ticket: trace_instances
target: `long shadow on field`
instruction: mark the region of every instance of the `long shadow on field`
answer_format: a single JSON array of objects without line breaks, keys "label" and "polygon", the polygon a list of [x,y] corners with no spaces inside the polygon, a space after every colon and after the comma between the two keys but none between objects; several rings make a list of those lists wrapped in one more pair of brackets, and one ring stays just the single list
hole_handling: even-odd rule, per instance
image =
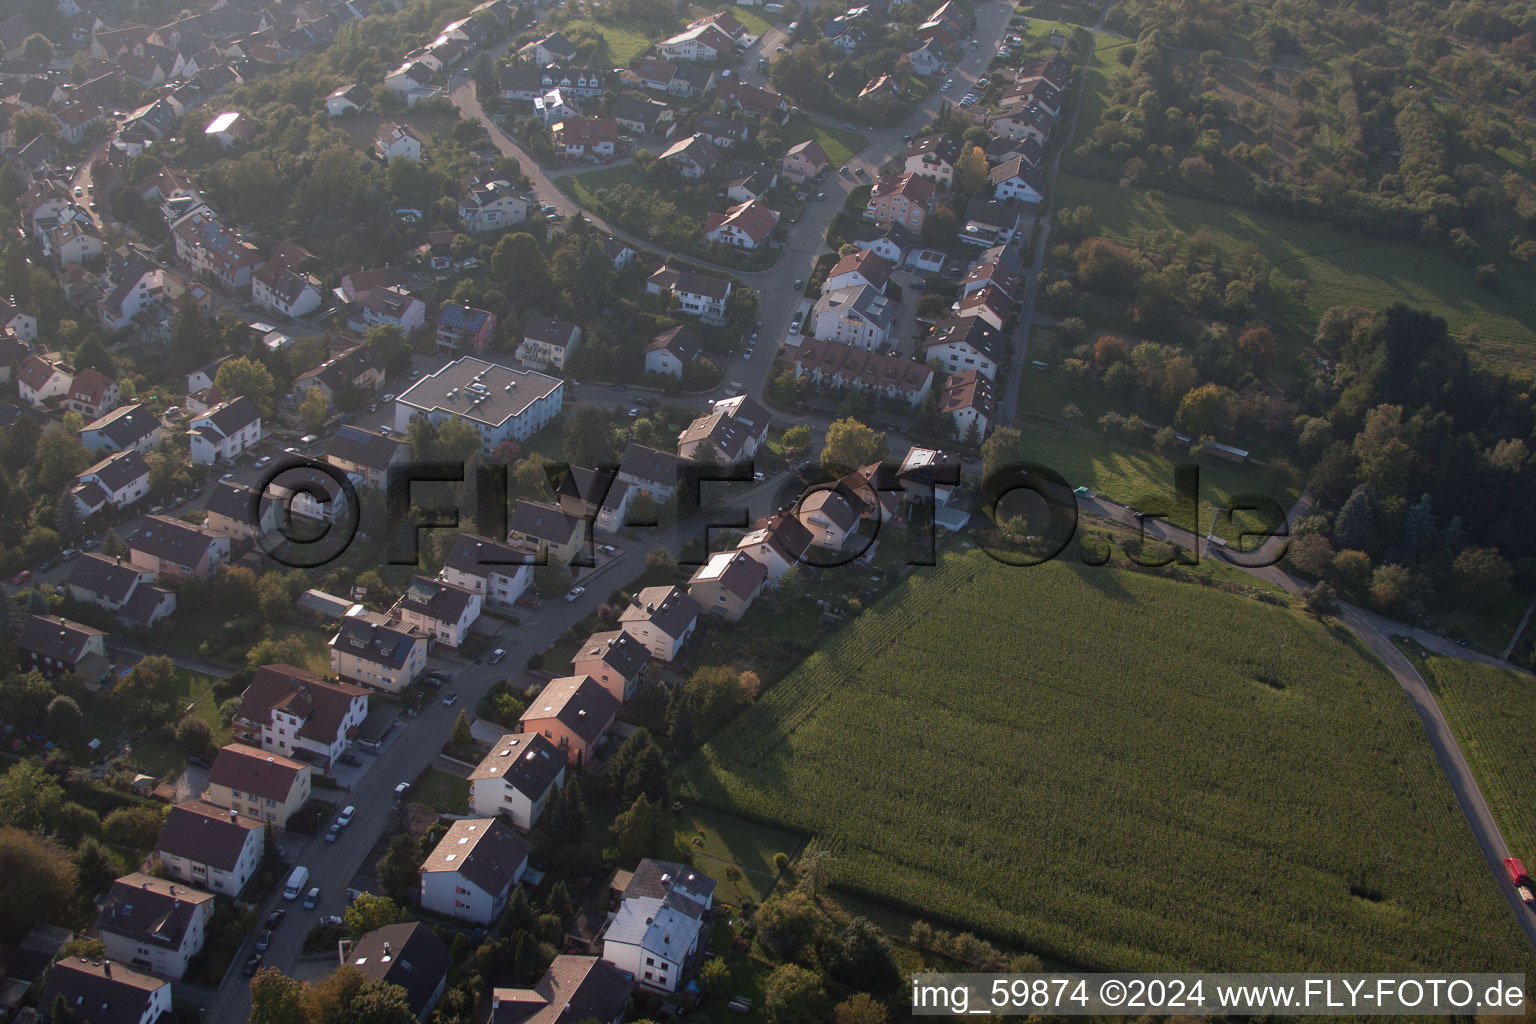
[{"label": "long shadow on field", "polygon": [[1067,560],[1077,578],[1097,590],[1105,597],[1114,601],[1128,601],[1133,598],[1121,583],[1119,573],[1112,570],[1109,565],[1097,566],[1080,562],[1081,551],[1075,543],[1064,552],[1062,557]]}]

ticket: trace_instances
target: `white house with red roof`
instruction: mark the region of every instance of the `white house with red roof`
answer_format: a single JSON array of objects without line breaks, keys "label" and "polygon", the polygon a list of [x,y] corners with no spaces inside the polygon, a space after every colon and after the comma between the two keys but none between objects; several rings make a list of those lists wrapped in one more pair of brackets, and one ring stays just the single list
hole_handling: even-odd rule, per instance
[{"label": "white house with red roof", "polygon": [[754,251],[767,241],[778,222],[779,213],[761,201],[752,200],[733,206],[723,213],[711,212],[706,219],[704,233],[707,241],[725,244],[748,251]]}]

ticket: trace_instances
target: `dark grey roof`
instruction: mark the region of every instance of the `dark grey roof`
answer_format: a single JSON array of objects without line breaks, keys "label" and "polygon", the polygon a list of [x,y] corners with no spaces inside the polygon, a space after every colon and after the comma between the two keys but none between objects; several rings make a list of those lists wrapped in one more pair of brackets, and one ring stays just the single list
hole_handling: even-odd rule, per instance
[{"label": "dark grey roof", "polygon": [[129,565],[101,555],[87,553],[77,559],[72,567],[67,583],[98,595],[114,603],[118,603],[126,599],[141,578],[141,572]]},{"label": "dark grey roof", "polygon": [[716,887],[715,880],[691,867],[680,863],[646,858],[639,862],[622,894],[622,899],[641,898],[665,898],[670,892],[679,892],[690,897],[698,904],[708,904]]},{"label": "dark grey roof", "polygon": [[626,447],[620,460],[619,473],[640,481],[654,483],[670,488],[676,487],[680,481],[682,468],[686,465],[686,461],[671,453],[632,443]]},{"label": "dark grey roof", "polygon": [[612,722],[621,703],[601,685],[587,675],[574,675],[551,680],[532,700],[528,709],[521,717],[520,722],[533,722],[554,718],[588,743],[597,739]]},{"label": "dark grey roof", "polygon": [[405,449],[401,443],[390,438],[352,426],[343,425],[332,439],[327,454],[327,461],[334,459],[373,470],[384,471],[396,460]]},{"label": "dark grey roof", "polygon": [[650,653],[643,643],[628,633],[618,630],[593,633],[572,657],[573,665],[598,660],[604,662],[626,680],[634,678],[649,661]]},{"label": "dark grey roof", "polygon": [[184,565],[198,564],[216,537],[191,524],[162,515],[152,515],[128,541],[131,549]]},{"label": "dark grey roof", "polygon": [[454,872],[491,895],[501,895],[517,882],[533,849],[532,844],[496,818],[457,820],[421,864],[422,872]]},{"label": "dark grey roof", "polygon": [[152,994],[170,983],[116,964],[71,957],[54,963],[39,1007],[50,1013],[55,1001],[62,996],[77,1021],[89,1021],[93,1024],[140,1024],[148,1010]]},{"label": "dark grey roof", "polygon": [[105,632],[57,616],[32,614],[28,616],[23,626],[18,646],[23,650],[50,657],[67,665],[75,665],[85,655],[85,647],[93,638],[107,636]]},{"label": "dark grey roof", "polygon": [[567,763],[565,755],[550,741],[537,733],[508,733],[495,743],[490,751],[470,775],[468,779],[500,779],[517,791],[535,801],[544,795],[560,776]]},{"label": "dark grey roof", "polygon": [[365,934],[353,945],[348,960],[368,977],[404,988],[413,1013],[420,1017],[428,1007],[451,966],[452,959],[447,948],[429,927],[419,922],[385,926]]},{"label": "dark grey roof", "polygon": [[680,637],[699,614],[700,605],[679,586],[655,586],[641,590],[619,616],[621,622],[646,620],[671,637]]},{"label": "dark grey roof", "polygon": [[462,587],[418,575],[413,577],[403,597],[404,607],[444,622],[457,622],[476,596],[474,592]]},{"label": "dark grey roof", "polygon": [[187,932],[203,905],[214,900],[213,894],[190,888],[184,884],[134,872],[115,881],[97,918],[98,929],[129,937],[137,942],[174,950],[180,950]]}]

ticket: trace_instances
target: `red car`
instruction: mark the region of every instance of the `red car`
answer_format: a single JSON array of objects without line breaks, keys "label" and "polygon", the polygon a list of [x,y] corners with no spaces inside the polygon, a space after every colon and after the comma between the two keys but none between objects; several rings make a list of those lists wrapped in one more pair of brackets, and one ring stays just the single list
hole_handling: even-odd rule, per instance
[{"label": "red car", "polygon": [[30,570],[23,570],[12,578],[11,583],[19,586],[31,581],[33,575]]},{"label": "red car", "polygon": [[518,599],[515,603],[518,606],[531,609],[536,609],[540,606],[536,598],[524,596]]}]

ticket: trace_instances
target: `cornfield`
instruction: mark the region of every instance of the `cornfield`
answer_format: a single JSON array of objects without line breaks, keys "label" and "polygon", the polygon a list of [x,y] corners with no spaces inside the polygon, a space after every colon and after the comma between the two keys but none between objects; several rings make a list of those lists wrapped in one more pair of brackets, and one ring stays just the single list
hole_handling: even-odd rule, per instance
[{"label": "cornfield", "polygon": [[679,772],[682,797],[814,835],[836,853],[835,884],[892,906],[1077,965],[1116,969],[1349,970],[1529,970],[1534,964],[1398,686],[1376,663],[1324,627],[1286,610],[1152,576],[1056,563],[1028,569],[1004,567],[972,551],[916,573],[720,731]]}]

